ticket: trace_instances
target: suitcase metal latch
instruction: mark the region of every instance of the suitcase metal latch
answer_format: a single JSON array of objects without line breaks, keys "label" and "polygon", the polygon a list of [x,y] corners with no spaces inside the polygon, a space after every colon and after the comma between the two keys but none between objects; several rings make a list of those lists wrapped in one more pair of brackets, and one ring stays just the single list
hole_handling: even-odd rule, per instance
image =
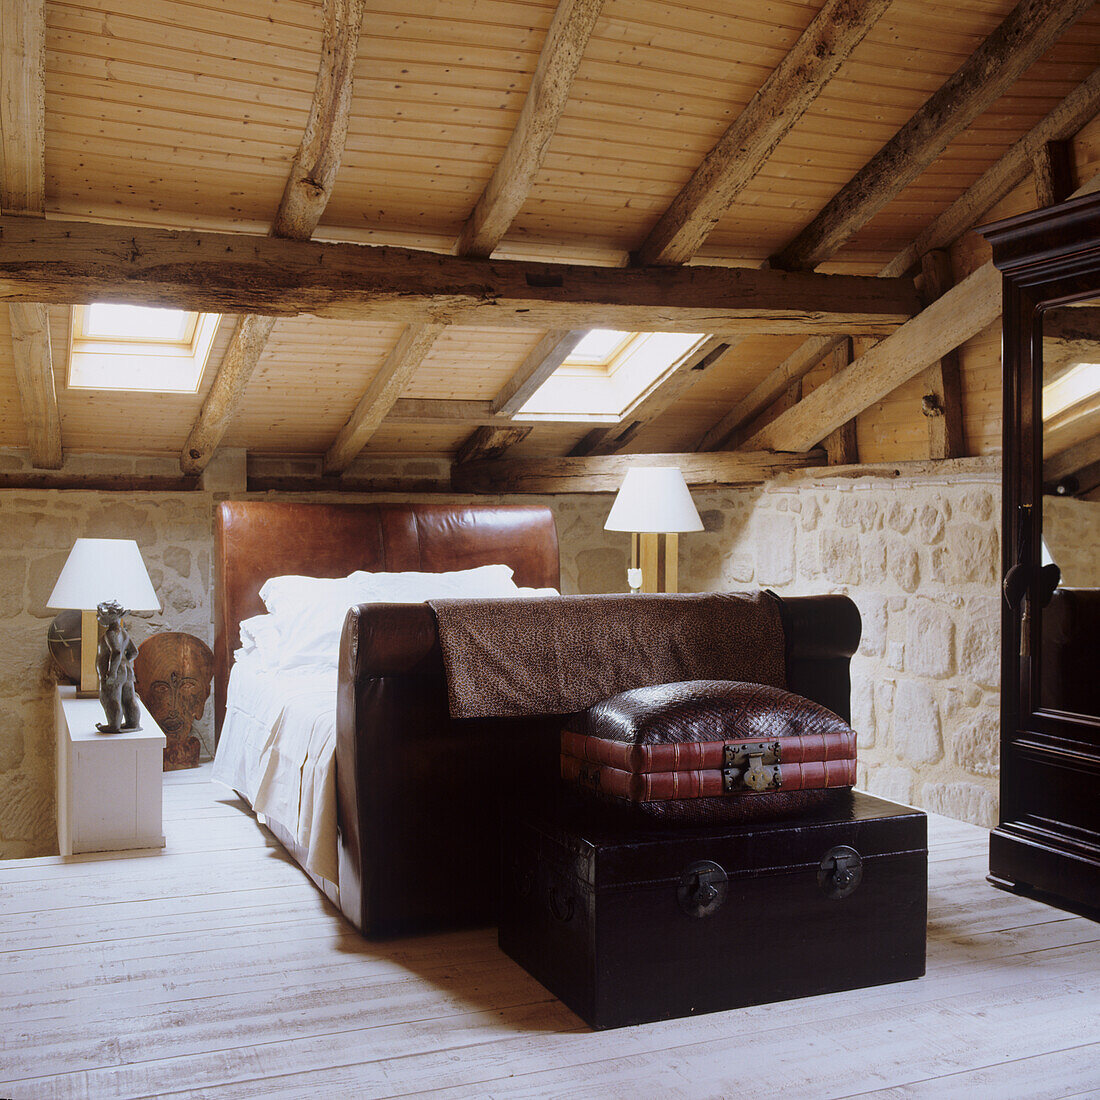
[{"label": "suitcase metal latch", "polygon": [[728,876],[721,866],[711,861],[702,860],[690,865],[682,874],[677,893],[678,901],[684,912],[693,917],[703,917],[710,916],[720,908],[726,899],[728,891]]},{"label": "suitcase metal latch", "polygon": [[757,791],[777,790],[782,786],[781,759],[781,746],[779,741],[726,745],[724,749],[723,788],[726,794],[747,788]]},{"label": "suitcase metal latch", "polygon": [[862,858],[856,850],[848,846],[840,845],[827,851],[821,860],[818,875],[818,885],[829,899],[842,899],[851,895],[860,884],[862,877]]}]

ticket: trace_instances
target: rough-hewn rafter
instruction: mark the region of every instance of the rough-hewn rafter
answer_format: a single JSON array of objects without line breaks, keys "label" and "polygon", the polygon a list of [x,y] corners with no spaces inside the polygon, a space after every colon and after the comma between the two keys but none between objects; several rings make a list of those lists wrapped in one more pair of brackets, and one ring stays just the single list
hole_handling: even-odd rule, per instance
[{"label": "rough-hewn rafter", "polygon": [[920,257],[930,250],[947,248],[975,224],[995,204],[1025,179],[1032,170],[1037,150],[1048,141],[1070,139],[1100,111],[1100,68],[1098,68],[1008,151],[928,226],[879,273],[885,277],[903,275],[920,262]]},{"label": "rough-hewn rafter", "polygon": [[372,380],[370,385],[324,458],[324,473],[329,474],[341,473],[348,467],[380,425],[409,379],[427,355],[445,326],[437,324],[414,326],[407,328]]},{"label": "rough-hewn rafter", "polygon": [[781,140],[808,109],[845,60],[887,8],[891,0],[828,0],[795,44],[707,156],[649,234],[637,252],[638,262],[645,264],[683,264],[693,256],[745,186],[751,182]]},{"label": "rough-hewn rafter", "polygon": [[798,236],[773,259],[775,266],[788,270],[809,270],[832,255],[868,220],[939,157],[949,142],[999,97],[1092,4],[1092,0],[1023,0],[963,65],[825,207]]},{"label": "rough-hewn rafter", "polygon": [[0,301],[124,301],[226,313],[289,315],[305,313],[331,317],[536,328],[610,327],[630,331],[674,331],[800,333],[828,331],[884,336],[918,311],[912,280],[703,266],[631,269],[499,260],[474,260],[407,249],[290,240],[235,234],[172,231],[82,223],[0,219]]},{"label": "rough-hewn rafter", "polygon": [[989,262],[931,304],[923,312],[805,397],[797,406],[785,412],[744,443],[750,450],[804,451],[849,420],[986,327],[1001,314],[1001,281],[998,271]]},{"label": "rough-hewn rafter", "polygon": [[675,454],[621,455],[589,457],[499,459],[455,465],[452,470],[452,487],[458,491],[555,493],[560,492],[612,492],[618,489],[628,467],[678,465],[689,485],[733,485],[756,484],[789,470],[820,466],[825,462],[824,451],[796,455],[754,454],[742,452],[725,452],[711,455]]},{"label": "rough-hewn rafter", "polygon": [[[273,237],[303,240],[310,238],[330,198],[345,144],[353,86],[353,72],[365,0],[325,0],[321,60],[306,129],[293,163],[271,230]],[[233,339],[214,378],[207,397],[184,446],[180,466],[185,474],[198,474],[210,460],[241,403],[247,384],[262,354],[275,323],[271,316],[245,316],[240,319]]]},{"label": "rough-hewn rafter", "polygon": [[544,335],[497,394],[493,402],[494,410],[501,413],[513,413],[518,411],[572,352],[585,334],[584,330],[552,330]]},{"label": "rough-hewn rafter", "polygon": [[793,384],[799,381],[822,360],[838,348],[845,338],[836,336],[815,336],[806,340],[774,369],[711,428],[701,438],[695,449],[699,451],[711,451],[725,446],[736,430],[769,407]]},{"label": "rough-hewn rafter", "polygon": [[458,255],[488,258],[501,241],[526,199],[566,105],[580,61],[605,0],[560,0],[549,29],[520,115],[503,155],[460,234],[456,249]]},{"label": "rough-hewn rafter", "polygon": [[1074,190],[1074,177],[1072,148],[1067,140],[1044,142],[1037,148],[1033,164],[1033,172],[1037,207],[1043,208],[1055,205],[1065,200]]},{"label": "rough-hewn rafter", "polygon": [[[996,203],[1026,178],[1033,168],[1036,151],[1048,141],[1067,139],[1075,134],[1100,111],[1100,71],[1099,67],[1026,135],[1022,138],[925,229],[912,244],[906,247],[878,273],[883,277],[896,277],[906,274],[930,250],[948,248]],[[803,377],[838,346],[841,338],[811,337],[792,353],[702,437],[696,450],[712,450],[724,446],[735,430],[773,403],[792,382]]]},{"label": "rough-hewn rafter", "polygon": [[[961,458],[965,455],[964,420],[960,362],[957,348],[951,348],[929,367],[924,376],[926,391],[924,399],[928,430],[929,459]],[[922,292],[926,302],[930,303],[943,296],[954,283],[950,257],[944,250],[933,250],[922,257],[923,286]]]},{"label": "rough-hewn rafter", "polygon": [[1044,459],[1043,467],[1043,481],[1049,484],[1055,483],[1086,468],[1100,462],[1100,432],[1091,438]]},{"label": "rough-hewn rafter", "polygon": [[[45,196],[44,173],[44,73],[45,31],[44,0],[0,0],[0,205],[4,213],[43,217]],[[62,463],[61,427],[56,398],[47,307],[39,302],[9,305],[13,361],[32,465],[41,468],[59,468]]]}]

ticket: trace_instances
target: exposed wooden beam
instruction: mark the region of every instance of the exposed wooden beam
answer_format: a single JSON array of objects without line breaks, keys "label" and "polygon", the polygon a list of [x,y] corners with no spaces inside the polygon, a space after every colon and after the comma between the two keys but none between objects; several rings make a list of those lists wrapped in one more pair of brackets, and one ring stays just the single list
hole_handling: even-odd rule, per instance
[{"label": "exposed wooden beam", "polygon": [[524,426],[481,426],[457,449],[454,458],[455,465],[480,460],[497,459],[506,451],[529,435],[532,429],[530,425]]},{"label": "exposed wooden beam", "polygon": [[1078,342],[1095,341],[1100,342],[1100,306],[1082,306],[1080,307],[1064,307],[1045,310],[1043,316],[1043,340],[1073,341]]},{"label": "exposed wooden beam", "polygon": [[614,454],[630,443],[639,431],[654,421],[678,400],[702,375],[705,371],[725,356],[739,342],[735,339],[727,340],[711,336],[684,357],[662,378],[657,380],[624,415],[620,424],[593,430],[569,453],[574,456]]},{"label": "exposed wooden beam", "polygon": [[[957,348],[951,348],[925,371],[924,378],[926,393],[923,400],[923,410],[927,418],[929,459],[959,458],[965,456],[964,416],[959,354]],[[944,250],[934,250],[922,257],[923,286],[922,293],[925,300],[929,304],[941,297],[954,285],[950,255]]]},{"label": "exposed wooden beam", "polygon": [[0,0],[0,157],[3,161],[0,176],[0,208],[4,213],[40,217],[44,216],[45,178],[44,102],[45,40],[45,0]]},{"label": "exposed wooden beam", "polygon": [[495,411],[507,414],[517,412],[572,352],[586,333],[582,330],[551,330],[542,337],[498,393],[492,403]]},{"label": "exposed wooden beam", "polygon": [[737,450],[743,442],[772,422],[777,416],[793,407],[803,398],[803,382],[801,378],[793,381],[776,399],[772,404],[747,423],[735,430],[725,442],[724,449]]},{"label": "exposed wooden beam", "polygon": [[1001,277],[992,264],[988,262],[927,307],[923,312],[805,397],[797,406],[780,415],[775,421],[746,441],[745,446],[753,450],[804,451],[849,420],[998,319],[1001,309]]},{"label": "exposed wooden beam", "polygon": [[234,334],[218,368],[199,414],[190,431],[181,454],[180,467],[184,474],[195,475],[201,473],[211,459],[239,409],[247,385],[274,329],[276,317],[246,314],[238,318]]},{"label": "exposed wooden beam", "polygon": [[833,254],[861,227],[936,160],[950,142],[999,97],[1044,53],[1079,16],[1091,6],[1093,0],[1023,0],[955,73],[825,207],[798,236],[773,259],[775,266],[788,270],[810,270]]},{"label": "exposed wooden beam", "polygon": [[618,455],[594,457],[500,459],[454,466],[452,473],[452,486],[456,491],[487,493],[510,492],[550,493],[567,492],[612,492],[618,489],[627,469],[632,466],[679,466],[689,486],[757,484],[786,471],[825,464],[824,452],[817,451],[806,454],[777,455],[768,453],[725,452],[711,455],[679,454]]},{"label": "exposed wooden beam", "polygon": [[445,326],[441,324],[412,326],[406,329],[381,366],[350,417],[325,455],[323,467],[325,474],[340,474],[349,466],[381,424],[409,379],[427,355]]},{"label": "exposed wooden beam", "polygon": [[700,266],[634,269],[459,258],[417,250],[253,236],[6,218],[0,219],[0,301],[117,301],[216,312],[319,316],[548,329],[606,327],[630,331],[657,331],[887,334],[919,310],[913,281],[860,276]]},{"label": "exposed wooden beam", "polygon": [[[991,207],[1025,179],[1032,170],[1036,153],[1047,141],[1070,139],[1100,111],[1100,71],[1099,67],[1039,123],[1022,138],[878,273],[883,277],[899,277],[912,269],[926,252],[948,247],[973,226]],[[702,437],[696,448],[702,451],[717,449],[727,445],[734,431],[775,401],[791,382],[802,377],[839,345],[841,338],[810,337]]]},{"label": "exposed wooden beam", "polygon": [[488,257],[501,241],[526,199],[566,105],[583,53],[603,5],[603,0],[559,0],[517,123],[502,157],[459,236],[456,253],[463,256]]},{"label": "exposed wooden beam", "polygon": [[[357,51],[365,0],[324,0],[321,61],[304,135],[295,156],[270,232],[275,239],[308,240],[318,224],[333,188],[345,144],[353,89],[353,69]],[[275,325],[272,316],[245,315],[239,319],[235,334],[214,377],[211,387],[181,453],[181,470],[186,474],[198,474],[209,462],[243,401],[245,390]]]},{"label": "exposed wooden beam", "polygon": [[[45,197],[44,173],[45,121],[44,104],[45,0],[0,0],[0,210],[7,214],[43,217]],[[32,466],[54,470],[62,465],[61,429],[56,397],[47,306],[38,302],[8,305],[14,367]]]},{"label": "exposed wooden beam", "polygon": [[[856,420],[852,418],[826,436],[822,442],[830,466],[846,466],[858,464],[859,458]],[[844,369],[853,361],[854,351],[851,339],[845,339],[839,348],[832,353],[829,365],[830,377]]]},{"label": "exposed wooden beam", "polygon": [[814,336],[805,341],[704,434],[694,449],[701,451],[713,451],[727,446],[737,430],[775,403],[792,385],[800,380],[822,360],[838,348],[845,338],[834,336]]},{"label": "exposed wooden beam", "polygon": [[48,310],[44,304],[22,304],[8,306],[12,342],[13,362],[26,427],[28,448],[32,465],[37,468],[56,469],[61,467],[63,458],[60,422],[55,392]]},{"label": "exposed wooden beam", "polygon": [[1058,453],[1045,458],[1043,464],[1043,482],[1053,486],[1064,478],[1074,474],[1081,470],[1100,462],[1100,432],[1090,438]]},{"label": "exposed wooden beam", "polygon": [[1100,67],[1095,71],[1010,149],[928,226],[879,273],[884,276],[902,276],[920,262],[920,256],[931,250],[948,248],[1015,187],[1025,180],[1033,168],[1036,152],[1048,141],[1070,139],[1100,112]]},{"label": "exposed wooden beam", "polygon": [[1035,154],[1033,170],[1037,208],[1044,208],[1056,205],[1066,199],[1074,190],[1074,175],[1072,147],[1068,141],[1046,141],[1038,147]]},{"label": "exposed wooden beam", "polygon": [[754,178],[779,143],[804,114],[855,47],[861,41],[889,5],[890,0],[827,0],[802,35],[706,157],[651,231],[636,254],[639,264],[682,264],[694,256],[723,214],[730,208],[739,193]]},{"label": "exposed wooden beam", "polygon": [[345,145],[353,92],[353,72],[366,0],[325,0],[321,60],[305,131],[295,156],[271,230],[273,236],[291,239],[309,239],[319,223],[332,193]]}]

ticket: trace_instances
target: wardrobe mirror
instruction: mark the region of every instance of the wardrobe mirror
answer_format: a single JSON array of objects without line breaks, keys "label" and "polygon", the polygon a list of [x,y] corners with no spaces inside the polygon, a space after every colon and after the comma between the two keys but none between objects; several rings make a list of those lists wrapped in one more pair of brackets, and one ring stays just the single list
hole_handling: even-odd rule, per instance
[{"label": "wardrobe mirror", "polygon": [[[1041,393],[1043,488],[1041,513],[1043,562],[1058,566],[1058,583],[1040,613],[1039,707],[1043,710],[1100,717],[1100,296],[1041,311],[1042,387]],[[1044,597],[1054,580],[1054,571],[1047,569]]]}]

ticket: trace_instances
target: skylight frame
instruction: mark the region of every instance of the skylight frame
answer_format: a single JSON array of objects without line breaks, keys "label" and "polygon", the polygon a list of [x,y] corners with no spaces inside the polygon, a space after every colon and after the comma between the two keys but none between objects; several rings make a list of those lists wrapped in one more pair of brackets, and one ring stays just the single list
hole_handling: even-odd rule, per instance
[{"label": "skylight frame", "polygon": [[67,371],[67,388],[87,392],[130,392],[176,394],[198,393],[222,315],[181,310],[190,314],[185,330],[186,340],[120,335],[87,334],[87,306],[72,307],[70,326]]},{"label": "skylight frame", "polygon": [[[712,337],[705,333],[635,333],[625,333],[613,352],[597,362],[596,358],[568,356],[511,418],[518,422],[597,423],[617,424],[624,420]],[[644,356],[648,345],[658,342],[662,338],[682,343],[667,362],[647,364],[637,357]],[[633,373],[642,375],[635,390],[624,395],[623,389],[635,383],[626,380],[633,366]],[[552,402],[559,407],[546,407]]]}]

